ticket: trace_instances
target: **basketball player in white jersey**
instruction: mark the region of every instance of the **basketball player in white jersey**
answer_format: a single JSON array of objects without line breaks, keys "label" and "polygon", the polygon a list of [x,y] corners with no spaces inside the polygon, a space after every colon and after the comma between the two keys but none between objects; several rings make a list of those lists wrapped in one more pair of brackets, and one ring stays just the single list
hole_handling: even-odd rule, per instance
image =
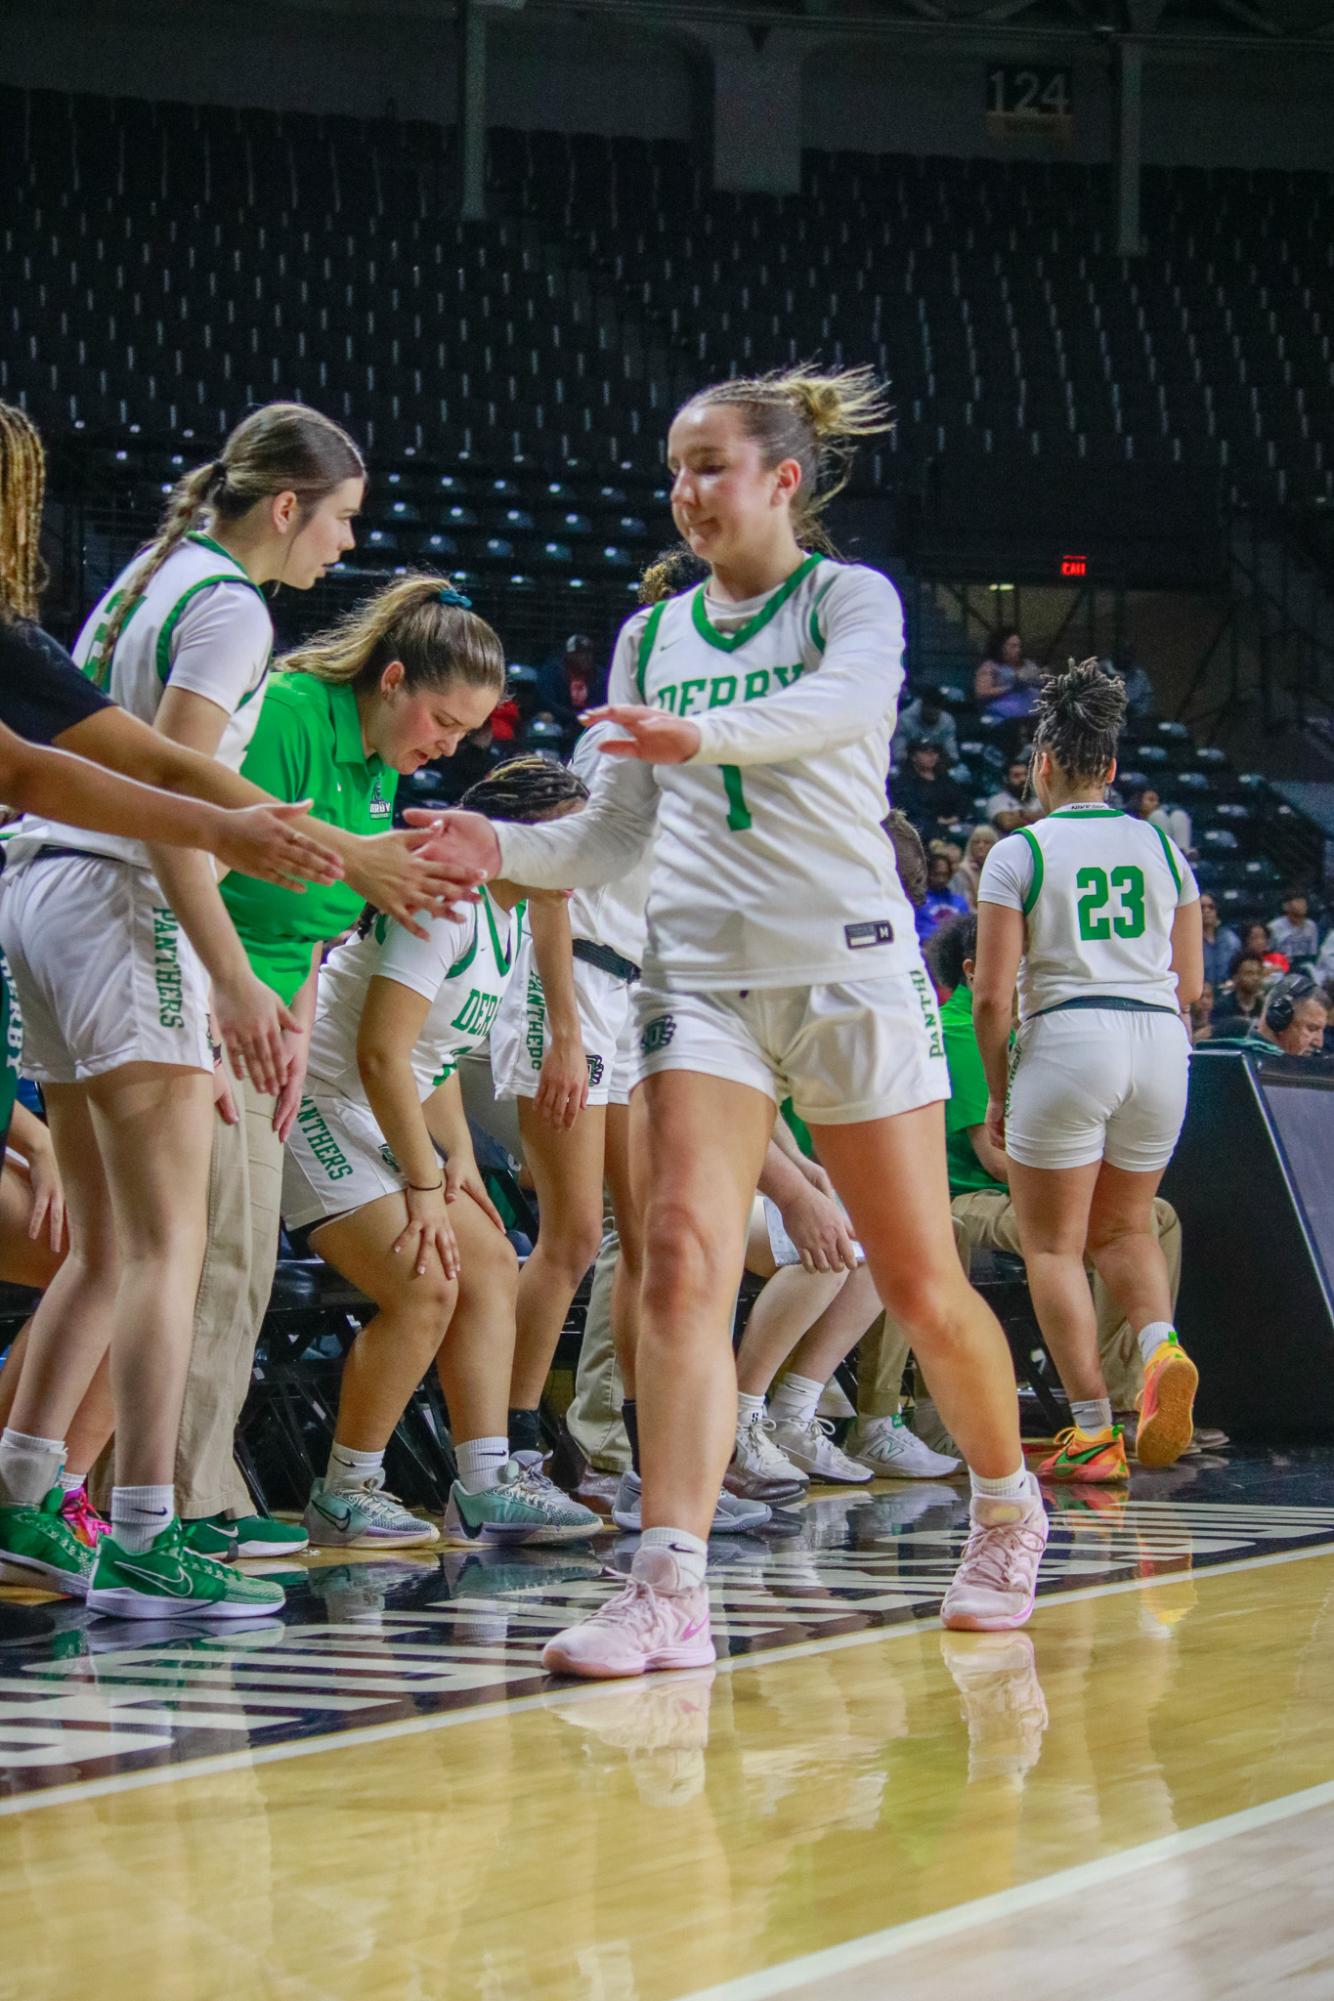
[{"label": "basketball player in white jersey", "polygon": [[[490,1035],[516,968],[526,924],[522,889],[496,881],[457,917],[434,916],[423,939],[369,909],[356,936],[330,954],[321,978],[304,1096],[286,1146],[282,1214],[289,1230],[304,1230],[313,1249],[372,1298],[377,1308],[348,1353],[328,1474],[314,1486],[304,1519],[312,1544],[327,1547],[399,1547],[436,1541],[436,1531],[383,1491],[384,1450],[413,1390],[434,1362],[446,1396],[459,1473],[445,1513],[446,1539],[465,1544],[580,1541],[604,1526],[598,1516],[564,1496],[544,1475],[540,1451],[510,1453],[505,1418],[515,1334],[516,1259],[477,1168],[456,1073],[458,1062]],[[499,766],[464,795],[471,811],[533,823],[576,810],[587,795],[581,779],[555,761],[528,755]]]},{"label": "basketball player in white jersey", "polygon": [[[1201,990],[1203,971],[1199,893],[1191,869],[1166,832],[1106,805],[1126,703],[1123,686],[1088,660],[1047,681],[1038,704],[1031,782],[1047,817],[1002,839],[986,858],[979,883],[974,1022],[991,1093],[987,1130],[1009,1157],[1009,1183],[1037,1319],[1071,1401],[1074,1425],[1038,1472],[1043,1478],[1112,1482],[1128,1478],[1125,1450],[1101,1374],[1086,1252],[1137,1335],[1145,1367],[1137,1443],[1141,1464],[1169,1466],[1190,1443],[1197,1373],[1173,1331],[1168,1272],[1154,1226],[1154,1200],[1185,1115],[1189,1052],[1183,1013]],[[1010,1047],[1017,975],[1020,1023]]]},{"label": "basketball player in white jersey", "polygon": [[[520,1275],[517,1330],[509,1418],[510,1444],[517,1452],[540,1449],[538,1404],[572,1300],[598,1251],[603,1232],[604,1182],[609,1191],[621,1252],[614,1288],[613,1324],[618,1328],[623,1367],[633,1348],[632,1318],[640,1265],[638,1215],[632,1187],[631,1091],[638,1078],[638,1038],[632,998],[644,954],[649,871],[647,854],[617,879],[596,890],[576,891],[567,904],[573,954],[564,994],[548,992],[539,971],[541,908],[535,907],[491,1039],[491,1071],[497,1100],[515,1099],[525,1162],[533,1178],[541,1221],[536,1244]],[[553,1116],[541,1103],[559,1027],[563,1027],[585,1072],[581,1091],[564,1115]],[[576,747],[571,768],[591,785],[601,764],[596,743],[605,730],[587,732]],[[625,1418],[634,1448],[634,1398]]]},{"label": "basketball player in white jersey", "polygon": [[790,1094],[850,1215],[884,1304],[907,1325],[974,1476],[973,1535],[943,1608],[948,1624],[1017,1627],[1029,1617],[1047,1525],[1039,1492],[1023,1466],[1012,1372],[1003,1334],[957,1264],[950,1216],[941,1103],[949,1091],[937,1009],[881,820],[902,668],[901,601],[884,576],[821,554],[820,505],[840,483],[856,438],[887,427],[884,396],[867,370],[826,376],[802,370],[705,389],[677,413],[667,442],[676,528],[710,568],[707,582],[630,619],[616,646],[606,718],[617,725],[588,808],[562,826],[496,829],[464,815],[447,822],[444,845],[463,875],[504,875],[554,887],[610,880],[653,842],[644,978],[638,1001],[650,1152],[637,1367],[645,1530],[626,1590],[545,1650],[552,1670],[602,1678],[712,1660],[704,1542],[735,1437],[736,1381],[728,1330],[751,1206],[779,1102]]}]

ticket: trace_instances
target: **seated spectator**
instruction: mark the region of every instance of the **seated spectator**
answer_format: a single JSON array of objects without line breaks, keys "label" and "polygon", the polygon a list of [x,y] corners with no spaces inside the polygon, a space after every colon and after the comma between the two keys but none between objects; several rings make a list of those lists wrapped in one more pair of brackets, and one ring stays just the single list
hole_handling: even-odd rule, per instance
[{"label": "seated spectator", "polygon": [[1029,764],[1027,759],[1016,757],[1009,763],[1004,786],[987,800],[988,818],[998,834],[1008,834],[1040,818],[1042,809],[1029,787]]},{"label": "seated spectator", "polygon": [[1212,1020],[1215,1003],[1215,993],[1211,983],[1206,980],[1196,1001],[1191,1003],[1188,1012],[1192,1043],[1200,1043],[1211,1039],[1213,1034]]},{"label": "seated spectator", "polygon": [[953,891],[950,886],[953,872],[951,855],[945,842],[933,843],[928,858],[927,890],[919,916],[918,933],[920,938],[929,938],[944,924],[956,921],[970,914],[967,899]]},{"label": "seated spectator", "polygon": [[1310,917],[1307,891],[1296,886],[1286,890],[1282,899],[1282,914],[1270,921],[1268,928],[1271,944],[1286,956],[1290,964],[1315,960],[1319,947],[1318,929],[1314,920]]},{"label": "seated spectator", "polygon": [[567,639],[561,652],[549,658],[538,672],[537,713],[545,712],[560,725],[572,743],[577,732],[580,714],[596,706],[604,699],[605,679],[598,665],[597,649],[592,638],[582,634],[573,634]]},{"label": "seated spectator", "polygon": [[968,801],[963,789],[941,768],[942,754],[938,744],[919,738],[911,747],[909,765],[893,782],[893,804],[903,812],[928,845],[932,840],[945,838],[951,831],[961,828]]},{"label": "seated spectator", "polygon": [[1151,786],[1145,786],[1127,802],[1126,811],[1131,815],[1150,822],[1166,834],[1189,856],[1193,854],[1193,835],[1190,817],[1183,809],[1176,807],[1165,807],[1157,790]]},{"label": "seated spectator", "polygon": [[996,828],[988,824],[979,824],[970,834],[961,863],[951,878],[949,886],[952,892],[963,897],[970,911],[976,908],[978,880],[987,854],[1000,837]]},{"label": "seated spectator", "polygon": [[1313,970],[1316,976],[1326,985],[1334,981],[1334,925],[1331,925],[1324,938]]},{"label": "seated spectator", "polygon": [[1267,925],[1259,921],[1252,921],[1242,929],[1242,950],[1262,958],[1268,978],[1282,975],[1290,970],[1290,963],[1286,954],[1274,944]]},{"label": "seated spectator", "polygon": [[1231,965],[1242,948],[1242,941],[1233,928],[1221,925],[1216,899],[1210,892],[1202,892],[1199,900],[1203,929],[1204,980],[1215,992],[1230,975]]},{"label": "seated spectator", "polygon": [[946,707],[938,689],[927,687],[899,713],[893,740],[893,756],[896,763],[907,757],[913,743],[923,741],[934,743],[939,747],[944,765],[947,769],[957,764],[960,756],[954,717]]},{"label": "seated spectator", "polygon": [[1136,719],[1147,719],[1154,715],[1156,706],[1153,685],[1144,667],[1134,660],[1118,662],[1108,656],[1099,663],[1107,674],[1120,679],[1126,688],[1127,715]]},{"label": "seated spectator", "polygon": [[1022,638],[1016,630],[1001,628],[991,635],[986,655],[975,672],[974,695],[988,718],[998,719],[1028,716],[1034,708],[1041,671],[1035,662],[1025,656]]},{"label": "seated spectator", "polygon": [[1233,961],[1228,978],[1217,992],[1213,1013],[1213,1040],[1245,1033],[1252,1020],[1258,1019],[1262,1011],[1269,976],[1263,958],[1257,953],[1244,948]]},{"label": "seated spectator", "polygon": [[1261,1013],[1248,1024],[1219,1024],[1229,1032],[1213,1034],[1212,1047],[1223,1044],[1275,1051],[1302,1058],[1322,1053],[1330,1010],[1324,990],[1306,973],[1285,974],[1264,995]]}]

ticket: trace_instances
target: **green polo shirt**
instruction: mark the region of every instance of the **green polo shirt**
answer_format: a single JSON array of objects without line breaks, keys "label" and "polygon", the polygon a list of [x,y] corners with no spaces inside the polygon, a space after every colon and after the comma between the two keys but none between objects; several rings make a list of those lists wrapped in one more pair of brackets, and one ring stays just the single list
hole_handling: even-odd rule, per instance
[{"label": "green polo shirt", "polygon": [[942,1007],[940,1016],[952,1096],[946,1105],[947,1163],[951,1195],[980,1190],[1004,1190],[1004,1185],[982,1169],[968,1134],[970,1129],[985,1123],[990,1096],[973,1021],[973,997],[971,989],[962,982]]},{"label": "green polo shirt", "polygon": [[[398,774],[364,749],[356,698],[349,686],[327,683],[303,672],[272,676],[242,768],[243,775],[285,803],[311,799],[313,817],[362,836],[389,830]],[[307,888],[301,894],[233,872],[222,881],[221,892],[256,975],[289,1003],[308,975],[313,947],[337,938],[355,923],[363,907],[362,898],[344,882]]]}]

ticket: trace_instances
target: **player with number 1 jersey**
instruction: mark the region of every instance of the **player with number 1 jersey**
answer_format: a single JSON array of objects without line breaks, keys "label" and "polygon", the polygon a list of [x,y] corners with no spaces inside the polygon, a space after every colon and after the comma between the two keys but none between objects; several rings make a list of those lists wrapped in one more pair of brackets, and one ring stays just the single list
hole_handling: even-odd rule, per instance
[{"label": "player with number 1 jersey", "polygon": [[1046,1526],[1041,1500],[1024,1469],[1007,1348],[992,1314],[966,1282],[953,1247],[941,1106],[949,1088],[938,1014],[882,820],[902,664],[901,603],[886,577],[828,555],[819,511],[841,482],[857,438],[887,427],[883,392],[867,370],[826,375],[800,370],[705,389],[676,414],[668,440],[674,522],[709,578],[632,619],[618,640],[605,719],[616,725],[586,811],[560,827],[488,829],[462,815],[446,823],[445,843],[461,870],[555,887],[594,885],[623,872],[652,844],[643,983],[637,998],[649,1143],[636,1373],[644,1532],[626,1591],[544,1650],[548,1668],[596,1678],[701,1664],[713,1658],[704,1581],[706,1541],[735,1437],[736,1383],[729,1333],[748,1220],[779,1102],[790,1096],[848,1210],[884,1304],[908,1326],[974,1478],[973,1536],[943,1609],[947,1624],[1013,1628],[1029,1617]]}]

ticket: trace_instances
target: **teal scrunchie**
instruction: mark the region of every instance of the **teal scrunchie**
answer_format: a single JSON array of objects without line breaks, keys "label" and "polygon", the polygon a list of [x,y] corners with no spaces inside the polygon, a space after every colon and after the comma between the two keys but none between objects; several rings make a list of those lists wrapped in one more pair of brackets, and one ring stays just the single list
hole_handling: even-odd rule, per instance
[{"label": "teal scrunchie", "polygon": [[443,605],[455,608],[472,609],[472,600],[452,586],[447,586],[438,592],[438,601]]}]

